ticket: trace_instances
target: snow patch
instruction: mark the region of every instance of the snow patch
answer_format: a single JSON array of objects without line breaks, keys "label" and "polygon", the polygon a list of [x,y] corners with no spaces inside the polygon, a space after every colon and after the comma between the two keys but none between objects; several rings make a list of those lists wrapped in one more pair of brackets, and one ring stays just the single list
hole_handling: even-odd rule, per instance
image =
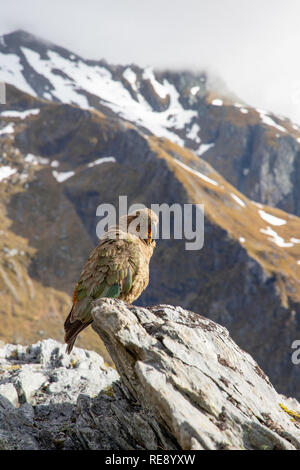
[{"label": "snow patch", "polygon": [[240,206],[245,207],[246,207],[246,204],[237,196],[233,193],[230,193],[231,196]]},{"label": "snow patch", "polygon": [[279,226],[283,225],[287,223],[286,220],[276,217],[262,210],[259,210],[259,213],[262,219],[275,226]]},{"label": "snow patch", "polygon": [[223,100],[219,99],[213,99],[211,103],[212,105],[217,106],[222,106],[223,104]]},{"label": "snow patch", "polygon": [[0,137],[1,135],[10,134],[14,132],[14,125],[11,123],[10,123],[2,129],[0,131]]},{"label": "snow patch", "polygon": [[43,157],[32,155],[34,154],[28,153],[24,159],[24,160],[26,163],[30,163],[34,165],[40,164],[45,165],[45,164],[49,164],[49,159]]},{"label": "snow patch", "polygon": [[205,144],[204,143],[200,145],[196,153],[197,153],[198,156],[200,156],[207,152],[207,151],[215,145],[215,143]]},{"label": "snow patch", "polygon": [[200,89],[200,86],[194,86],[190,89],[190,93],[194,96],[197,94]]},{"label": "snow patch", "polygon": [[62,172],[52,171],[52,173],[57,182],[59,183],[63,182],[71,177],[75,174],[74,171],[64,172]]},{"label": "snow patch", "polygon": [[23,75],[23,67],[20,62],[20,60],[18,56],[14,54],[5,54],[0,51],[0,77],[1,81],[14,85],[17,88],[21,90],[34,96],[36,96],[36,94],[30,86],[25,79]]},{"label": "snow patch", "polygon": [[245,105],[238,103],[236,103],[233,105],[241,110],[239,111],[245,114],[247,114],[249,112],[247,108],[246,109]]},{"label": "snow patch", "polygon": [[258,108],[256,109],[260,116],[260,117],[264,124],[275,128],[281,131],[282,132],[286,133],[287,131],[285,128],[279,125],[268,115],[267,111]]},{"label": "snow patch", "polygon": [[96,160],[95,161],[88,164],[88,167],[93,167],[99,165],[103,163],[110,162],[116,162],[116,159],[113,157],[103,157]]},{"label": "snow patch", "polygon": [[129,82],[132,88],[135,92],[138,92],[136,82],[137,82],[137,78],[136,74],[132,69],[128,67],[123,73],[123,77]]},{"label": "snow patch", "polygon": [[294,246],[294,244],[289,242],[285,242],[283,238],[281,237],[273,230],[268,225],[267,229],[260,229],[260,232],[270,236],[270,237],[267,238],[278,246],[285,248]]},{"label": "snow patch", "polygon": [[3,166],[1,167],[0,168],[0,182],[7,178],[8,178],[17,172],[17,170],[12,168],[9,166]]},{"label": "snow patch", "polygon": [[165,85],[164,85],[157,81],[154,75],[153,70],[150,66],[144,70],[143,75],[143,79],[145,80],[149,80],[151,83],[154,90],[156,94],[160,96],[161,100],[166,98],[168,94],[168,90]]},{"label": "snow patch", "polygon": [[9,248],[4,247],[3,250],[6,254],[7,256],[11,256],[12,257],[17,255],[18,253],[19,255],[19,251],[15,248],[7,249]]},{"label": "snow patch", "polygon": [[174,160],[177,164],[181,166],[186,170],[191,173],[199,177],[205,181],[216,186],[219,186],[219,184],[215,181],[198,171],[191,168],[180,161],[174,158]]},{"label": "snow patch", "polygon": [[196,143],[200,143],[201,141],[200,136],[199,138],[198,134],[200,131],[200,126],[196,123],[194,123],[187,133],[186,135],[187,137],[188,138],[195,141]]},{"label": "snow patch", "polygon": [[10,110],[4,111],[0,113],[1,117],[9,117],[13,118],[26,119],[28,116],[33,115],[38,115],[40,111],[40,109],[31,109],[23,111]]},{"label": "snow patch", "polygon": [[[78,105],[79,106],[85,108],[89,108],[88,102],[86,97],[77,91],[81,86],[80,79],[77,87],[75,80],[79,78],[83,78],[80,74],[80,71],[76,70],[76,63],[70,61],[62,57],[54,51],[48,51],[47,56],[48,54],[49,60],[41,59],[40,55],[36,52],[24,47],[21,47],[22,51],[31,67],[35,69],[40,74],[44,76],[49,80],[53,87],[50,94],[55,97],[60,101]],[[55,69],[60,70],[71,78],[63,77],[55,73]],[[84,78],[86,82],[88,82],[87,76],[85,74]]]}]

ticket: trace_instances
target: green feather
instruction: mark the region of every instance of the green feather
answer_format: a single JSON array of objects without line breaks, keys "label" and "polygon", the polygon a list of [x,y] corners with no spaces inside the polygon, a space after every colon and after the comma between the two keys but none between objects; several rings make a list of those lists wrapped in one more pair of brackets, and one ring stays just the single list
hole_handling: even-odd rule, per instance
[{"label": "green feather", "polygon": [[132,277],[132,273],[130,269],[129,268],[127,274],[126,278],[123,281],[122,286],[122,290],[124,293],[128,293],[132,287],[132,283],[133,281]]},{"label": "green feather", "polygon": [[91,313],[92,305],[89,303],[83,313],[81,319],[82,322],[89,321],[89,319],[91,315]]},{"label": "green feather", "polygon": [[119,284],[115,284],[111,286],[110,286],[106,294],[107,297],[116,298],[118,297],[121,291],[121,288]]},{"label": "green feather", "polygon": [[96,285],[93,289],[92,294],[91,292],[91,297],[96,298],[94,299],[98,298],[102,294],[104,290],[107,285],[105,281],[103,281],[100,285]]},{"label": "green feather", "polygon": [[83,299],[87,296],[87,289],[84,287],[80,287],[80,289],[77,289],[76,292],[76,301],[79,301]]},{"label": "green feather", "polygon": [[77,285],[76,290],[76,292],[80,292],[81,290],[85,289],[85,287],[83,281],[84,280],[80,280]]},{"label": "green feather", "polygon": [[109,261],[109,258],[108,260],[107,256],[104,255],[104,257],[102,254],[101,258],[100,256],[97,264],[97,266],[101,267],[107,265]]}]

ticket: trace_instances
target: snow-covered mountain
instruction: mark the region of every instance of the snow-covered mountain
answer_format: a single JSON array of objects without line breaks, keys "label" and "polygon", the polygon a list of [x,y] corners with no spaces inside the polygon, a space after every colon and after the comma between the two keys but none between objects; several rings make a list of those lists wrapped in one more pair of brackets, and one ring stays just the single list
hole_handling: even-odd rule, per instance
[{"label": "snow-covered mountain", "polygon": [[1,80],[14,85],[21,90],[44,99],[73,104],[85,109],[96,109],[109,108],[112,112],[125,119],[132,122],[158,136],[167,138],[182,145],[185,139],[184,134],[188,134],[188,138],[200,143],[197,111],[194,106],[198,99],[204,97],[207,92],[206,73],[198,74],[185,73],[176,88],[175,80],[176,76],[171,74],[156,74],[151,68],[143,69],[134,65],[128,66],[112,66],[103,61],[97,61],[85,60],[77,55],[55,45],[37,38],[23,31],[18,31],[14,33],[2,36],[0,40],[0,74]]},{"label": "snow-covered mountain", "polygon": [[209,162],[229,181],[250,198],[300,215],[300,206],[297,189],[295,194],[296,179],[291,175],[298,169],[297,155],[300,150],[300,127],[286,118],[244,104],[229,91],[221,80],[206,73],[178,72],[156,72],[150,68],[143,69],[135,65],[111,65],[103,60],[86,60],[67,50],[23,31],[17,31],[0,37],[0,81],[4,81],[31,95],[47,100],[72,104],[84,109],[95,109],[105,114],[134,124],[144,136],[155,135],[186,147]]}]

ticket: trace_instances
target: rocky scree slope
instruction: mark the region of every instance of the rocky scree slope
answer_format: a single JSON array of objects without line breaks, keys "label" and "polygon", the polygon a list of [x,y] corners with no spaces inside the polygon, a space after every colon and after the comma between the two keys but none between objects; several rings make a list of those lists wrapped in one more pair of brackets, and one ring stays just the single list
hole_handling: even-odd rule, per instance
[{"label": "rocky scree slope", "polygon": [[102,358],[93,352],[75,348],[70,357],[65,354],[65,346],[53,340],[44,340],[30,346],[2,345],[0,351],[0,449],[108,449],[112,450],[173,449],[253,449],[288,450],[300,448],[300,404],[295,400],[278,394],[267,377],[250,355],[243,351],[233,342],[225,328],[204,317],[178,307],[163,305],[147,308],[127,305],[118,300],[104,299],[95,302],[93,327],[105,343],[117,367],[120,376],[112,369],[105,366]]}]

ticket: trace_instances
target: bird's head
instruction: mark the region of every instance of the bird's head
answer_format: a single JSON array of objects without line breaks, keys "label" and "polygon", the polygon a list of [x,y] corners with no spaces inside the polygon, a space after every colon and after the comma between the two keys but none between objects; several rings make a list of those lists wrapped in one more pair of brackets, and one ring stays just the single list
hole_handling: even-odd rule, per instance
[{"label": "bird's head", "polygon": [[151,209],[145,208],[143,209],[139,209],[127,215],[120,218],[120,228],[127,231],[129,233],[135,235],[144,241],[147,245],[155,247],[155,241],[153,237],[155,231],[158,223],[158,217]]}]

